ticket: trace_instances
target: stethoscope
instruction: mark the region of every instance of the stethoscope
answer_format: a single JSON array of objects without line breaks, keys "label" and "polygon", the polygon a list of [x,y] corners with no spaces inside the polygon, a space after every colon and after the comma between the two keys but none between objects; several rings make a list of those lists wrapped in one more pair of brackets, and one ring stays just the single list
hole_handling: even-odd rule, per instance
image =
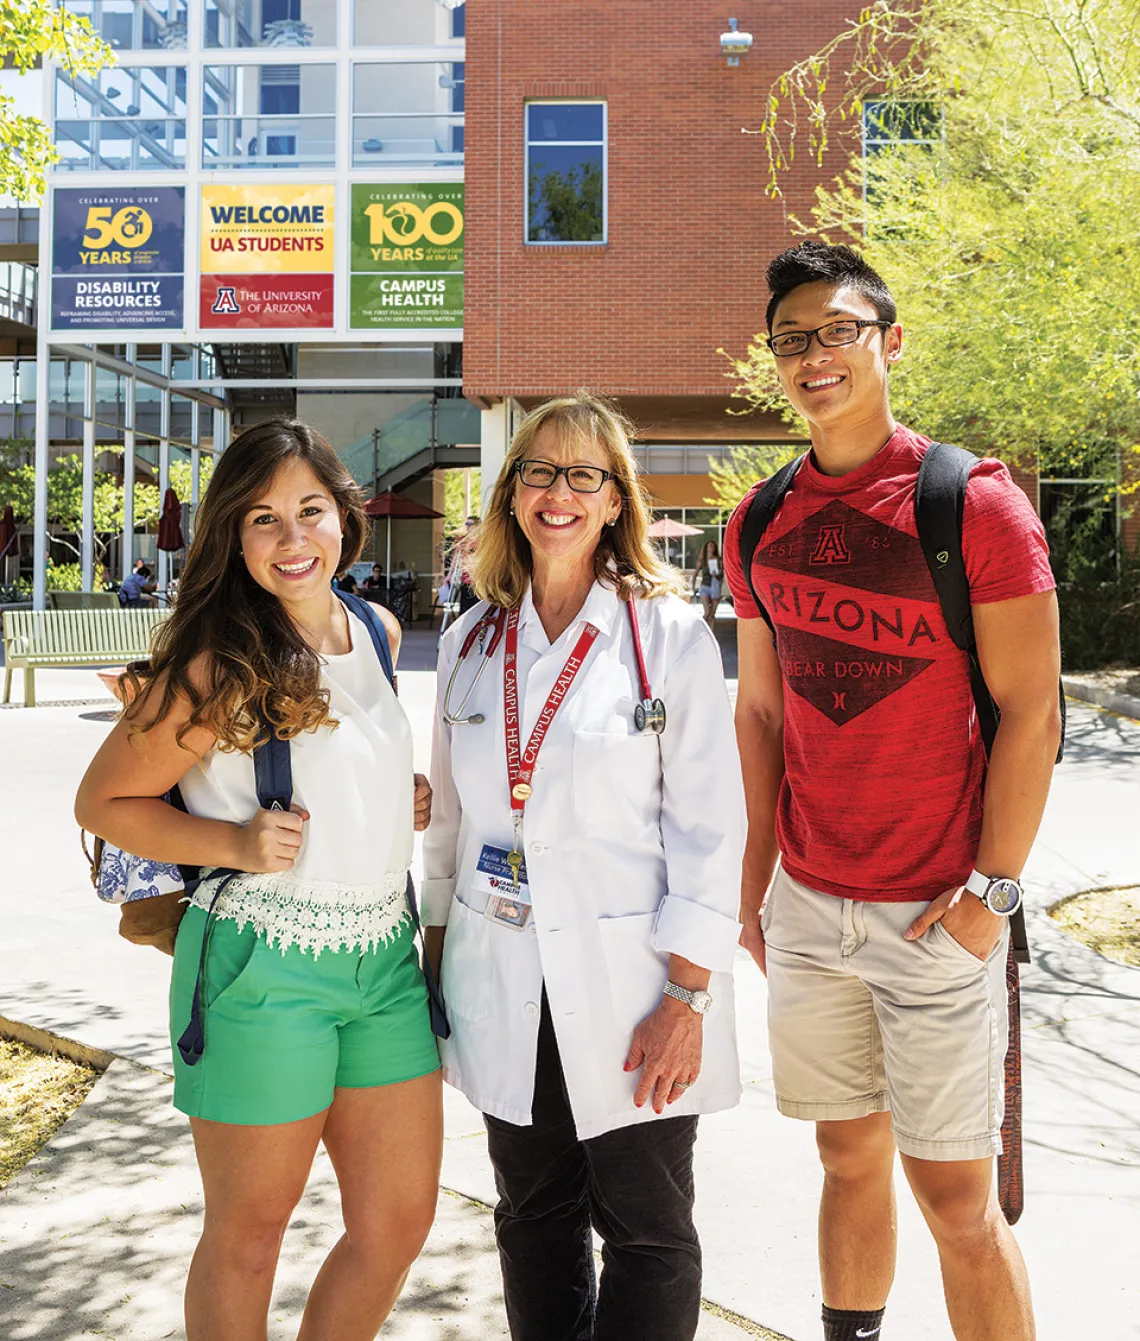
[{"label": "stethoscope", "polygon": [[[459,655],[450,675],[443,702],[443,720],[449,726],[482,724],[485,720],[483,713],[464,714],[486,666],[496,650],[506,626],[506,610],[494,608],[483,615],[468,633],[461,647]],[[633,598],[626,603],[638,669],[641,699],[634,709],[634,725],[639,732],[651,731],[659,735],[666,727],[666,710],[663,700],[653,697],[644,657],[640,629]],[[480,659],[473,679],[457,709],[453,712],[450,707],[451,694],[460,668],[473,648]]]}]

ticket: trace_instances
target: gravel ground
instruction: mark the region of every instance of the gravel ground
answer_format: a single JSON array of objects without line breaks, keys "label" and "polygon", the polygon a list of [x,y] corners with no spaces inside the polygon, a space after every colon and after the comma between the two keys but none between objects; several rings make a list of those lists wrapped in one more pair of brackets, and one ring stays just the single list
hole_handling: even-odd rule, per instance
[{"label": "gravel ground", "polygon": [[1068,933],[1107,958],[1123,964],[1140,967],[1140,886],[1088,892],[1072,896],[1057,903],[1049,911],[1051,918]]},{"label": "gravel ground", "polygon": [[38,1151],[87,1096],[96,1080],[96,1071],[64,1058],[43,1053],[20,1043],[0,1038],[0,1188],[4,1188],[11,1179]]},{"label": "gravel ground", "polygon": [[1073,675],[1083,680],[1087,680],[1113,692],[1140,698],[1140,668],[1132,667],[1111,667],[1093,671],[1073,671]]}]

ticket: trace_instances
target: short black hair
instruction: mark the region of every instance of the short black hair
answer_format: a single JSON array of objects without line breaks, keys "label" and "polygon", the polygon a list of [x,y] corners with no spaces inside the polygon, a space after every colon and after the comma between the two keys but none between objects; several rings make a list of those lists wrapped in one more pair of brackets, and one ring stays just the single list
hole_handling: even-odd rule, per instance
[{"label": "short black hair", "polygon": [[885,282],[857,251],[847,245],[834,245],[808,240],[784,251],[774,258],[767,267],[766,278],[771,295],[766,312],[766,325],[770,335],[777,306],[793,291],[804,284],[823,282],[852,287],[873,306],[879,319],[894,323],[898,320],[896,304]]},{"label": "short black hair", "polygon": [[152,574],[150,567],[144,562],[137,567],[137,575],[148,579]]}]

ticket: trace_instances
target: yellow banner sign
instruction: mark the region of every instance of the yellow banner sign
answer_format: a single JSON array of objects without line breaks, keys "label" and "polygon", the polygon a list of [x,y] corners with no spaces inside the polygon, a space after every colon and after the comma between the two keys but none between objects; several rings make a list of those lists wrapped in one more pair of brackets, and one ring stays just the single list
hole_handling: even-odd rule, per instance
[{"label": "yellow banner sign", "polygon": [[330,185],[210,185],[202,187],[201,269],[203,274],[332,273],[334,269],[334,187]]}]

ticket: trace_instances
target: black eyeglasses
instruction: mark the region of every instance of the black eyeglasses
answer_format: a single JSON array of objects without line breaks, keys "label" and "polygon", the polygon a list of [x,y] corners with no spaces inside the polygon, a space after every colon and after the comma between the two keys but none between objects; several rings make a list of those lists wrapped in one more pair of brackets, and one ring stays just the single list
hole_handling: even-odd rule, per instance
[{"label": "black eyeglasses", "polygon": [[516,461],[515,470],[525,486],[539,488],[550,488],[561,474],[565,477],[571,491],[587,494],[598,492],[606,481],[614,478],[613,473],[598,467],[577,465],[568,467],[558,467],[547,461],[533,459]]},{"label": "black eyeglasses", "polygon": [[892,323],[882,320],[856,319],[852,318],[831,322],[812,330],[797,330],[784,332],[768,338],[765,343],[775,356],[780,358],[795,356],[806,352],[814,335],[822,347],[839,347],[855,343],[863,329],[876,327],[884,331],[890,328]]}]

